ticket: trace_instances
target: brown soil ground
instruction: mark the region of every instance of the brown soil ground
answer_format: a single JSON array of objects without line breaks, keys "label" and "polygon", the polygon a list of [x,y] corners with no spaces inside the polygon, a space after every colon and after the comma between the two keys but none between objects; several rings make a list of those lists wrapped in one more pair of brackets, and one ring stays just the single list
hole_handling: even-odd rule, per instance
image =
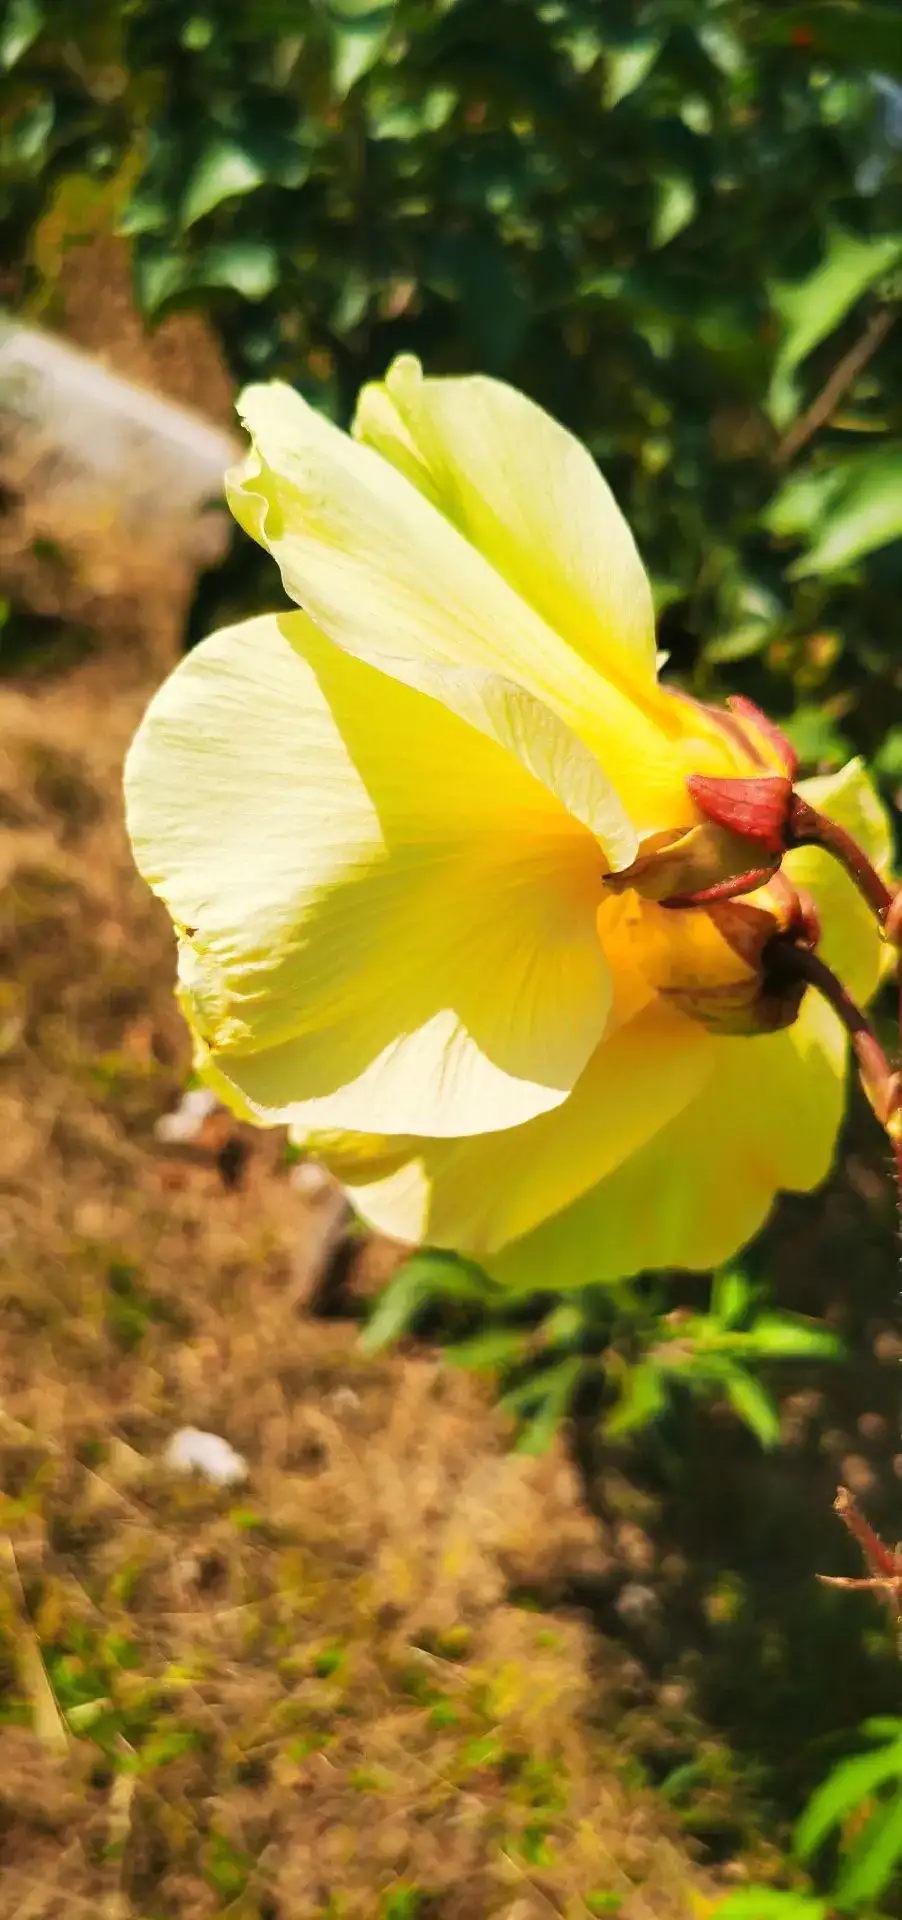
[{"label": "brown soil ground", "polygon": [[[422,1351],[365,1361],[352,1322],[315,1317],[305,1305],[324,1204],[293,1185],[281,1138],[249,1135],[244,1179],[232,1190],[217,1167],[215,1127],[193,1154],[161,1149],[153,1125],[180,1097],[188,1067],[186,1039],[171,996],[173,957],[168,925],[131,868],[119,806],[121,756],[144,703],[176,651],[187,583],[147,558],[92,554],[87,530],[58,545],[33,498],[15,504],[4,526],[2,565],[18,596],[80,635],[72,650],[26,663],[0,690],[0,878],[4,894],[0,1003],[0,1173],[5,1207],[0,1242],[0,1693],[0,1915],[21,1920],[325,1919],[470,1920],[620,1913],[624,1920],[677,1920],[713,1889],[615,1734],[646,1685],[636,1663],[599,1639],[574,1593],[609,1571],[615,1546],[642,1557],[640,1529],[602,1536],[562,1448],[539,1463],[514,1456],[487,1392]],[[243,1486],[219,1490],[161,1464],[168,1437],[187,1424],[225,1435],[249,1463]],[[145,353],[126,308],[112,361],[180,396],[197,340]],[[367,1252],[370,1279],[391,1264],[390,1248]],[[92,345],[90,309],[75,336]],[[218,412],[217,368],[205,375]]]}]

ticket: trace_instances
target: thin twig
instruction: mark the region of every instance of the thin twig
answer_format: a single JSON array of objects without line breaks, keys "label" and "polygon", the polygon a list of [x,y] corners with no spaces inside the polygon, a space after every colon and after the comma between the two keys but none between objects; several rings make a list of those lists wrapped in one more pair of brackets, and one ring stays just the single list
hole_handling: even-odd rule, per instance
[{"label": "thin twig", "polygon": [[829,420],[838,403],[867,364],[894,324],[896,313],[894,308],[885,306],[872,315],[862,335],[839,361],[819,394],[805,413],[790,428],[777,448],[776,459],[779,465],[786,465]]}]

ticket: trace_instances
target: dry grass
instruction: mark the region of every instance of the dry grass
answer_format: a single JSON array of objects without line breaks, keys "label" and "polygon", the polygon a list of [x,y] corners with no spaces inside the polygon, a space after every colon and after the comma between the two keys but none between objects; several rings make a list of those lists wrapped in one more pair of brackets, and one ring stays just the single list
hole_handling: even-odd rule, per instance
[{"label": "dry grass", "polygon": [[[0,1916],[77,1920],[307,1920],[307,1916],[527,1920],[620,1911],[625,1920],[677,1920],[702,1882],[653,1801],[611,1758],[619,1657],[603,1655],[580,1614],[554,1597],[605,1566],[602,1545],[562,1453],[537,1463],[512,1456],[483,1391],[423,1354],[363,1361],[351,1325],[303,1317],[303,1262],[318,1228],[313,1207],[291,1183],[278,1138],[257,1136],[243,1187],[225,1192],[214,1163],[166,1158],[152,1128],[183,1087],[187,1049],[172,999],[169,928],[131,869],[118,811],[121,753],[178,630],[179,603],[123,583],[105,646],[73,668],[0,691],[0,877],[4,890],[0,1004],[0,1176],[6,1201],[0,1246],[2,1749],[0,1753]],[[224,1434],[250,1464],[246,1485],[224,1491],[168,1471],[160,1461],[168,1436],[186,1423]],[[523,1588],[546,1599],[514,1605]]]}]

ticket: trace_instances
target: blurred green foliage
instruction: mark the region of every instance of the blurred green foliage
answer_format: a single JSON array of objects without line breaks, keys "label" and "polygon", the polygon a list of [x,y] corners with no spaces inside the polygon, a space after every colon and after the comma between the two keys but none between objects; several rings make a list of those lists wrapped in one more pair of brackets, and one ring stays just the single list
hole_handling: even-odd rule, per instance
[{"label": "blurred green foliage", "polygon": [[378,1296],[363,1336],[364,1349],[374,1354],[403,1335],[426,1331],[442,1346],[446,1362],[463,1370],[495,1374],[499,1383],[499,1407],[516,1422],[518,1452],[544,1453],[563,1419],[578,1410],[602,1420],[602,1433],[615,1442],[666,1421],[674,1402],[724,1400],[765,1450],[780,1444],[779,1406],[756,1371],[777,1361],[823,1362],[840,1357],[843,1343],[827,1327],[804,1316],[769,1310],[763,1292],[736,1269],[716,1275],[706,1310],[673,1309],[668,1288],[651,1277],[609,1285],[588,1284],[565,1296],[516,1295],[495,1283],[474,1263],[438,1249],[423,1249],[404,1263]]},{"label": "blurred green foliage", "polygon": [[[418,351],[430,371],[487,370],[517,382],[581,434],[611,477],[655,578],[665,649],[702,694],[738,686],[789,717],[807,763],[828,767],[861,747],[891,786],[899,780],[901,733],[885,736],[898,706],[895,617],[902,574],[902,344],[892,316],[902,277],[901,41],[894,7],[839,0],[792,6],[733,0],[449,0],[94,0],[6,0],[0,15],[3,254],[19,266],[17,299],[35,290],[35,223],[65,182],[121,182],[120,227],[132,242],[137,300],[151,323],[178,306],[206,313],[239,380],[281,374],[336,417],[347,420],[357,388],[401,350]],[[241,553],[203,593],[196,627],[260,592],[252,556]]]},{"label": "blurred green foliage", "polygon": [[827,1849],[832,1851],[825,1878],[827,1884],[823,1899],[802,1891],[781,1891],[775,1888],[747,1887],[731,1896],[717,1908],[718,1920],[839,1920],[840,1916],[860,1916],[862,1920],[880,1920],[878,1905],[895,1884],[902,1853],[902,1720],[885,1715],[866,1722],[861,1731],[871,1746],[838,1763],[814,1793],[797,1823],[794,1845],[795,1861],[808,1867]]}]

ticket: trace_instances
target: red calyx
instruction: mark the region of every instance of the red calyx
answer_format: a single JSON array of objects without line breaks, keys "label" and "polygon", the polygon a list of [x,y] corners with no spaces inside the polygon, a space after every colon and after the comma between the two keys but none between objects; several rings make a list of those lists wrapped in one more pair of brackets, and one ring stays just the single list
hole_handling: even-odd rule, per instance
[{"label": "red calyx", "polygon": [[746,778],[726,778],[691,774],[686,782],[689,793],[701,812],[715,823],[754,842],[772,854],[779,855],[785,850],[787,820],[792,798],[791,779],[777,775]]}]

